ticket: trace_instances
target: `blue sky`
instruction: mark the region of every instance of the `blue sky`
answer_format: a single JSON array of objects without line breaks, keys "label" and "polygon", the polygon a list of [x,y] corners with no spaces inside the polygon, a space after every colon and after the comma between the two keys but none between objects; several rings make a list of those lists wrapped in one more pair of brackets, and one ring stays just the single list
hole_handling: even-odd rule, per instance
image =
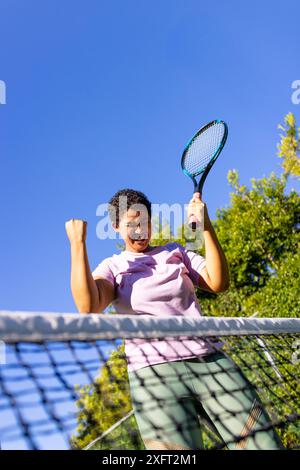
[{"label": "blue sky", "polygon": [[180,158],[184,145],[199,127],[214,118],[223,118],[229,125],[229,138],[223,152],[205,184],[203,197],[213,220],[217,208],[228,206],[230,189],[226,179],[228,169],[239,169],[241,183],[249,184],[252,177],[259,178],[273,170],[280,174],[280,159],[276,156],[277,126],[287,112],[293,111],[300,122],[300,106],[291,103],[292,82],[300,78],[299,39],[299,2],[291,0],[287,9],[279,2],[202,1],[156,0],[73,1],[2,0],[0,7],[0,79],[6,82],[8,103],[0,106],[0,134],[2,223],[0,232],[1,270],[0,296],[2,310],[75,311],[70,289],[70,254],[64,224],[70,217],[88,220],[88,251],[91,268],[116,251],[116,240],[100,240],[96,237],[97,207],[123,186],[143,190],[154,203],[186,203],[191,195],[191,182],[180,171]]}]

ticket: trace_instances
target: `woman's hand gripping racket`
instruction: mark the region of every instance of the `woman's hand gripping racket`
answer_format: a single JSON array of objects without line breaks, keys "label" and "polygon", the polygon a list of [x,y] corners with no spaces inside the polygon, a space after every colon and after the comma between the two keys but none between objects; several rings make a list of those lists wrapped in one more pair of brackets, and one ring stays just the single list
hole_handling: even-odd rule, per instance
[{"label": "woman's hand gripping racket", "polygon": [[[220,120],[214,120],[201,128],[187,144],[182,155],[181,164],[183,172],[192,179],[194,187],[194,193],[199,191],[201,200],[202,196],[202,191],[205,180],[209,172],[224,146],[227,138],[228,130],[226,123]],[[193,213],[189,220],[189,224],[194,232],[199,221]],[[195,177],[202,175],[198,184]]]}]

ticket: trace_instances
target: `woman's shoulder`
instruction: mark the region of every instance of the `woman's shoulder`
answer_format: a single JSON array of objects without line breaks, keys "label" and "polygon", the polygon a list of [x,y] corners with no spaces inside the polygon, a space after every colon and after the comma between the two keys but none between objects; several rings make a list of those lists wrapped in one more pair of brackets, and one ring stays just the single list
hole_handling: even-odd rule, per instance
[{"label": "woman's shoulder", "polygon": [[99,263],[97,267],[103,267],[112,269],[115,266],[119,264],[120,257],[120,253],[118,254],[112,254],[112,255],[102,259]]}]

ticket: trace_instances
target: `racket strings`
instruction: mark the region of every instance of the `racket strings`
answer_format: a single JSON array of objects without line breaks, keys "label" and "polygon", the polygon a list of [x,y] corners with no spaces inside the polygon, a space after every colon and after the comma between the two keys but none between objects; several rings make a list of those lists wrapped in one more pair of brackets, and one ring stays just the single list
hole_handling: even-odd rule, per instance
[{"label": "racket strings", "polygon": [[223,123],[215,123],[197,136],[192,142],[186,152],[183,163],[184,168],[190,175],[196,176],[204,170],[217,153],[222,143],[225,132],[225,128]]}]

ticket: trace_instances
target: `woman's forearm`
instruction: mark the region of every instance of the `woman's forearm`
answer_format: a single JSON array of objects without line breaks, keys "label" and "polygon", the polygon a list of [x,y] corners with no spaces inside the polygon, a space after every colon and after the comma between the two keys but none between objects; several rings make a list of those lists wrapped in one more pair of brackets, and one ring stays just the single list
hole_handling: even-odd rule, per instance
[{"label": "woman's forearm", "polygon": [[220,291],[228,289],[229,285],[229,271],[227,261],[224,253],[222,248],[219,243],[217,236],[214,229],[208,216],[207,210],[205,205],[204,230],[205,253],[206,263],[206,268],[213,286],[216,291]]},{"label": "woman's forearm", "polygon": [[188,206],[188,218],[194,217],[199,221],[201,221],[203,214],[202,210],[204,210],[204,233],[203,231],[205,247],[206,270],[210,280],[210,286],[214,291],[218,292],[229,289],[229,271],[227,261],[224,253],[219,243],[215,232],[208,215],[206,204],[201,201],[200,194],[199,192],[195,192]]},{"label": "woman's forearm", "polygon": [[71,289],[74,300],[79,312],[84,313],[88,313],[97,310],[99,303],[99,296],[97,287],[90,270],[86,246],[85,241],[73,241],[71,244]]}]

